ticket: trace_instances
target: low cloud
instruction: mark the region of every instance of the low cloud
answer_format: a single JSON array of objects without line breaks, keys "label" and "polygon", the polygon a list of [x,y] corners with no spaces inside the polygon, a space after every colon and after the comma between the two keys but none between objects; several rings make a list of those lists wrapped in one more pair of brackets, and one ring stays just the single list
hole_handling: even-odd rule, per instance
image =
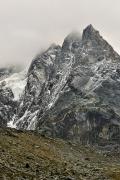
[{"label": "low cloud", "polygon": [[13,65],[19,65],[24,67],[31,62],[32,58],[44,48],[46,48],[52,43],[56,43],[61,44],[66,35],[75,29],[81,31],[89,24],[93,24],[95,28],[99,30],[106,40],[120,53],[120,23],[118,20],[120,17],[120,13],[119,9],[120,5],[120,1],[118,0],[114,1],[110,0],[102,0],[98,1],[94,0],[87,1],[89,0],[0,0],[0,66]]}]

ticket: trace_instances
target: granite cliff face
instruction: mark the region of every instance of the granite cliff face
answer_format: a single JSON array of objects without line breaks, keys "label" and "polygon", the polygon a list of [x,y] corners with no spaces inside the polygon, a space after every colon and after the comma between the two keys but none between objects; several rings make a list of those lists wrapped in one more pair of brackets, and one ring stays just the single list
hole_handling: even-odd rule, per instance
[{"label": "granite cliff face", "polygon": [[[19,94],[19,98],[16,99],[17,103],[16,109],[9,119],[11,121],[7,124],[18,129],[36,130],[41,133],[54,137],[59,137],[65,139],[69,139],[76,142],[86,144],[98,144],[102,145],[115,144],[115,145],[120,143],[120,57],[106,41],[100,36],[99,32],[94,29],[92,25],[85,28],[82,35],[78,33],[72,33],[65,38],[62,47],[54,44],[47,50],[36,57],[32,62],[26,76],[22,76],[22,88]],[[14,93],[11,88],[13,95],[13,102],[15,102]]]}]

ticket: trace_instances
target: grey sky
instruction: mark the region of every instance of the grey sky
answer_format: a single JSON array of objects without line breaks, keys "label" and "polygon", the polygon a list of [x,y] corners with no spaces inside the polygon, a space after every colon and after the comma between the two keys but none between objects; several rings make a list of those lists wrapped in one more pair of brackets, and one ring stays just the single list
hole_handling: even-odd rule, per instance
[{"label": "grey sky", "polygon": [[74,30],[78,30],[82,32],[83,28],[84,28],[89,24],[93,24],[94,27],[100,31],[102,36],[111,43],[111,44],[119,53],[120,51],[120,0],[58,0],[0,0],[0,66],[4,66],[7,64],[21,64],[25,66],[30,63],[33,57],[42,49],[46,47],[51,43],[55,42],[61,44],[65,36],[69,33]]}]

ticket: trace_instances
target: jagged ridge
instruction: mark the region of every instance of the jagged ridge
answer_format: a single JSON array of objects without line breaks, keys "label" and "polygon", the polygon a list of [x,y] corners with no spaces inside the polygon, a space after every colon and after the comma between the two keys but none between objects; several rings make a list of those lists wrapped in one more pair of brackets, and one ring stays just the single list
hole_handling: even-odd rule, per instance
[{"label": "jagged ridge", "polygon": [[73,33],[67,36],[64,41],[62,47],[53,44],[49,49],[38,56],[33,60],[29,69],[25,89],[19,101],[17,111],[12,122],[17,129],[37,130],[41,133],[47,134],[54,137],[59,137],[72,140],[79,143],[98,144],[106,145],[112,143],[120,143],[119,139],[120,133],[120,116],[119,112],[120,104],[119,94],[120,88],[120,57],[106,41],[101,36],[98,31],[95,30],[92,25],[90,25],[84,29],[82,36],[78,33],[77,34]]}]

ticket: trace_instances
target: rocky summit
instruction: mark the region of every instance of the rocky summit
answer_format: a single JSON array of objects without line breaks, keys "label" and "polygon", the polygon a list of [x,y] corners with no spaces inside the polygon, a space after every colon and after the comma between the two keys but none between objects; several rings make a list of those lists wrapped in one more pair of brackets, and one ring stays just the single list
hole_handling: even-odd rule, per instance
[{"label": "rocky summit", "polygon": [[67,140],[70,140],[75,143],[81,144],[105,146],[108,148],[112,146],[118,147],[120,143],[120,57],[108,43],[103,38],[97,30],[91,25],[89,25],[84,29],[82,34],[74,32],[68,35],[65,39],[62,46],[53,44],[45,51],[36,56],[31,63],[29,69],[18,73],[13,73],[7,76],[4,76],[0,81],[0,125],[5,127],[6,126],[13,127],[17,129],[34,130],[43,135],[60,138]]}]

